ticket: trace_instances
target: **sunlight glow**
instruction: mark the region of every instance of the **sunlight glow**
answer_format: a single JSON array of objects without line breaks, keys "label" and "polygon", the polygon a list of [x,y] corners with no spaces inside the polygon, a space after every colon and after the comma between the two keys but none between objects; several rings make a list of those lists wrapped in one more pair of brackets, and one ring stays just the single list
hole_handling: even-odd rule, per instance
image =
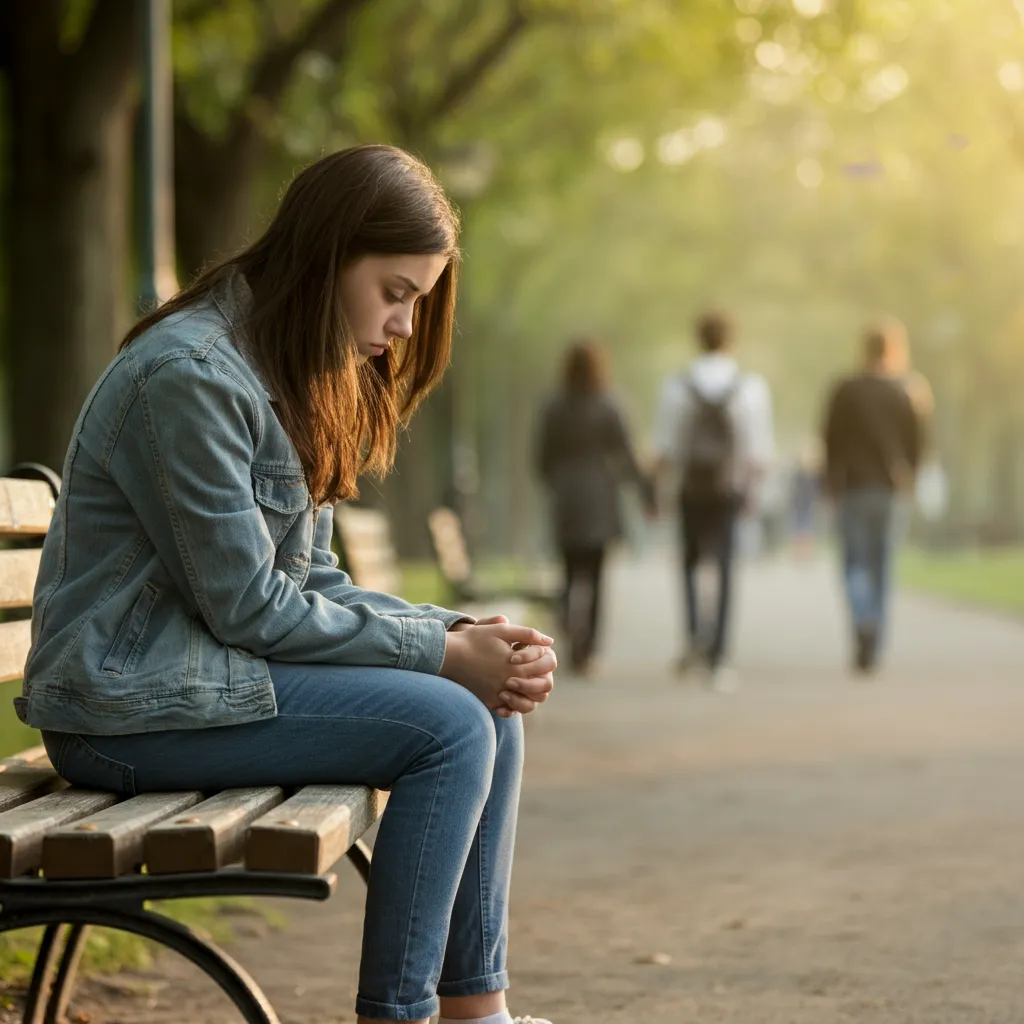
[{"label": "sunlight glow", "polygon": [[900,64],[890,64],[876,73],[865,78],[864,87],[865,95],[873,104],[880,105],[895,99],[905,91],[909,84],[909,76],[907,72]]},{"label": "sunlight glow", "polygon": [[824,172],[820,163],[815,158],[805,158],[798,163],[796,170],[796,176],[800,185],[807,189],[814,189],[819,187],[824,179]]},{"label": "sunlight glow", "polygon": [[1017,93],[1024,91],[1024,66],[1018,61],[1007,61],[1000,66],[998,73],[999,84],[1008,92]]},{"label": "sunlight glow", "polygon": [[757,42],[762,38],[763,30],[761,23],[756,18],[750,17],[745,17],[737,21],[735,25],[735,33],[740,42],[751,45]]},{"label": "sunlight glow", "polygon": [[778,42],[767,40],[758,44],[755,51],[755,58],[760,65],[767,70],[772,71],[781,69],[786,60],[786,53],[784,49]]},{"label": "sunlight glow", "polygon": [[610,165],[620,172],[627,173],[638,169],[644,161],[645,153],[643,144],[640,140],[633,137],[623,137],[612,141],[606,152],[606,157]]},{"label": "sunlight glow", "polygon": [[723,120],[710,115],[701,118],[694,127],[693,136],[696,143],[700,148],[708,149],[720,147],[725,142],[727,135],[727,130]]},{"label": "sunlight glow", "polygon": [[689,161],[697,153],[698,148],[691,134],[684,130],[663,134],[658,141],[658,158],[661,163],[671,166],[679,166]]},{"label": "sunlight glow", "polygon": [[824,13],[826,5],[824,0],[793,0],[793,6],[797,13],[806,18],[814,18],[819,16]]}]

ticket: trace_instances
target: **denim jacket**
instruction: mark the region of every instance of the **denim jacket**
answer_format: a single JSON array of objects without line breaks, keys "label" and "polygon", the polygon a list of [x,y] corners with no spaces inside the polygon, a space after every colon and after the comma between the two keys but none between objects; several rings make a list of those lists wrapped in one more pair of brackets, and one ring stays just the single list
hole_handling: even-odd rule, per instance
[{"label": "denim jacket", "polygon": [[116,734],[245,723],[277,714],[267,660],[392,667],[439,674],[447,629],[465,615],[355,587],[330,551],[333,508],[313,506],[296,450],[274,414],[271,395],[231,329],[245,303],[244,281],[237,280],[209,301],[159,322],[118,355],[95,385],[78,419],[64,465],[62,489],[43,549],[33,608],[32,645],[17,709],[20,719],[37,728],[91,734]]}]

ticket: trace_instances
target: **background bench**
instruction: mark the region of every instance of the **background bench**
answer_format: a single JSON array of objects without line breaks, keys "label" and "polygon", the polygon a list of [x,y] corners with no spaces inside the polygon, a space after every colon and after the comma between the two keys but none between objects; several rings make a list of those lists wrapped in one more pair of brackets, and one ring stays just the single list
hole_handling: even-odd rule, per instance
[{"label": "background bench", "polygon": [[[397,552],[393,543],[387,515],[379,510],[339,504],[334,511],[335,533],[341,549],[345,567],[356,585],[366,589],[401,595],[402,575]],[[513,622],[526,623],[530,615],[526,601],[517,596],[474,596],[464,590],[456,591],[453,587],[451,607],[477,618],[483,618],[503,613]]]},{"label": "background bench", "polygon": [[461,519],[453,509],[439,506],[428,515],[428,526],[437,564],[455,602],[494,603],[503,599],[511,599],[532,604],[551,605],[560,599],[560,584],[556,574],[551,572],[535,572],[517,586],[487,587],[482,584],[474,570]]},{"label": "background bench", "polygon": [[[254,980],[224,952],[183,925],[145,906],[146,901],[201,896],[270,895],[325,900],[334,892],[337,879],[328,869],[347,854],[366,881],[370,868],[370,850],[359,839],[383,812],[386,794],[364,786],[308,786],[293,791],[270,787],[207,792],[190,791],[146,794],[124,799],[110,793],[69,787],[55,773],[42,746],[0,761],[0,933],[31,926],[43,926],[23,1017],[24,1024],[54,1024],[63,1019],[88,927],[98,925],[136,933],[177,951],[195,963],[229,996],[248,1023],[277,1024],[278,1018]],[[39,546],[53,515],[54,493],[50,483],[0,477],[0,537],[7,547],[0,552],[0,606],[17,619],[0,623],[0,681],[20,679],[30,644],[29,610],[40,558]]]}]

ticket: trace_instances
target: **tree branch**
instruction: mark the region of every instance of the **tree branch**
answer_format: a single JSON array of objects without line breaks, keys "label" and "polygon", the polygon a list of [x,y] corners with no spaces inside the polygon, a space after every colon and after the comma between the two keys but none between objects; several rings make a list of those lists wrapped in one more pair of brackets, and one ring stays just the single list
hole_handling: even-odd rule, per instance
[{"label": "tree branch", "polygon": [[428,123],[435,123],[455,109],[469,96],[486,74],[511,48],[513,44],[531,22],[520,3],[513,3],[506,21],[489,42],[484,45],[476,55],[462,66],[454,71],[437,96],[419,116]]},{"label": "tree branch", "polygon": [[316,48],[335,58],[342,58],[348,46],[350,19],[368,0],[327,0],[301,31],[295,37],[269,49],[261,58],[253,73],[249,92],[252,97],[273,104],[278,100],[289,82],[296,61],[305,51]]}]

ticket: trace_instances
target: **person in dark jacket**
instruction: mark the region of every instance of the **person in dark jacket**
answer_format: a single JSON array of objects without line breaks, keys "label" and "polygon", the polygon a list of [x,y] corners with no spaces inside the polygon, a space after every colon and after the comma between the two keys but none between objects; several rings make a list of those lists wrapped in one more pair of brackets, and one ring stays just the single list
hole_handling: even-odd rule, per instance
[{"label": "person in dark jacket", "polygon": [[908,342],[903,326],[891,320],[869,330],[865,336],[864,369],[840,382],[832,392],[825,419],[826,487],[835,500],[842,551],[845,590],[854,634],[854,669],[865,674],[875,669],[885,635],[893,558],[901,527],[902,496],[912,490],[925,446],[925,426],[931,407],[930,389],[921,375],[908,376]]},{"label": "person in dark jacket", "polygon": [[637,483],[648,511],[653,508],[653,487],[637,463],[619,408],[610,394],[604,356],[597,342],[584,338],[572,344],[565,359],[562,390],[547,403],[541,415],[536,448],[537,471],[549,490],[555,537],[564,561],[563,617],[571,648],[571,666],[579,674],[587,674],[592,666],[600,614],[603,564],[608,545],[622,535],[622,520],[619,497],[620,484],[627,479]]}]

